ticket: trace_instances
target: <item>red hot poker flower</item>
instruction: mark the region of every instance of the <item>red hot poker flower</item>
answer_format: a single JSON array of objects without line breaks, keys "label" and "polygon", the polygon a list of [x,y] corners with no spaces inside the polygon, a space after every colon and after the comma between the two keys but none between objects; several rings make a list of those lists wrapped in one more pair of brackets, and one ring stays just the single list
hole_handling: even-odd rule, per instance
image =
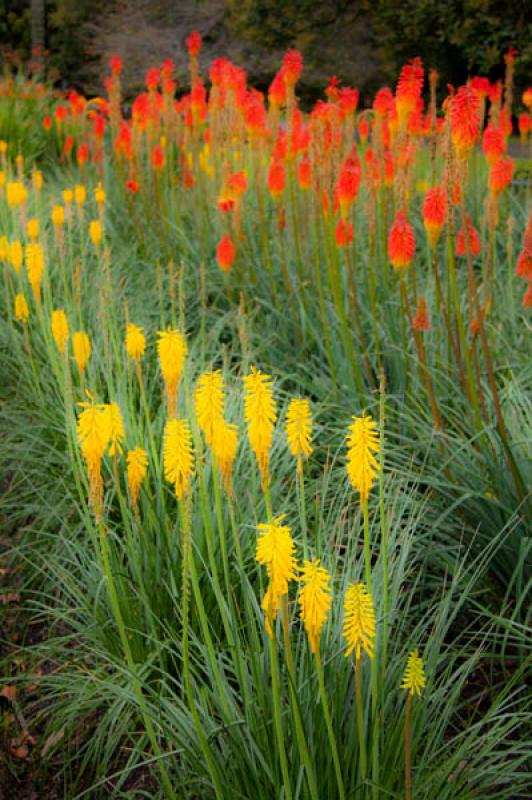
[{"label": "red hot poker flower", "polygon": [[303,67],[303,58],[300,52],[294,49],[290,49],[285,55],[283,61],[283,68],[284,80],[286,84],[295,84],[300,77]]},{"label": "red hot poker flower", "polygon": [[493,164],[506,150],[506,145],[505,136],[503,130],[494,126],[491,122],[485,129],[482,139],[482,149],[486,157],[489,164]]},{"label": "red hot poker flower", "polygon": [[427,191],[424,199],[422,212],[425,229],[431,246],[434,247],[438,240],[447,216],[447,196],[444,187],[438,186]]},{"label": "red hot poker flower", "polygon": [[531,210],[524,237],[523,246],[517,260],[515,275],[520,278],[532,281],[532,212]]},{"label": "red hot poker flower", "polygon": [[151,164],[153,169],[158,172],[164,167],[165,161],[165,155],[163,147],[159,144],[154,146],[151,155]]},{"label": "red hot poker flower", "polygon": [[146,86],[149,90],[156,90],[160,82],[161,78],[161,73],[158,67],[152,67],[147,71],[145,80]]},{"label": "red hot poker flower", "polygon": [[488,181],[490,191],[497,195],[510,185],[515,171],[515,162],[508,156],[500,156],[492,165],[490,169]]},{"label": "red hot poker flower", "polygon": [[477,94],[469,84],[459,88],[457,92],[449,101],[452,140],[458,156],[465,157],[478,138],[480,131],[480,101]]},{"label": "red hot poker flower", "polygon": [[228,187],[231,194],[237,198],[241,197],[246,191],[248,184],[246,172],[242,170],[231,174],[228,179]]},{"label": "red hot poker flower", "polygon": [[401,126],[405,125],[409,115],[416,107],[422,91],[424,79],[424,73],[421,60],[418,56],[407,63],[403,68],[399,77],[396,90],[396,106]]},{"label": "red hot poker flower", "polygon": [[312,164],[306,152],[298,165],[297,171],[298,183],[300,188],[304,190],[312,189]]},{"label": "red hot poker flower", "polygon": [[530,131],[532,127],[532,117],[528,114],[526,112],[522,112],[518,119],[518,126],[520,134],[522,138],[526,138]]},{"label": "red hot poker flower", "polygon": [[193,31],[186,40],[185,44],[189,53],[190,57],[196,58],[198,56],[202,46],[202,38],[198,31]]},{"label": "red hot poker flower", "polygon": [[415,253],[415,241],[414,230],[412,226],[408,221],[404,210],[399,210],[397,214],[388,236],[388,255],[392,264],[395,269],[402,269],[408,267],[412,261]]},{"label": "red hot poker flower", "polygon": [[268,188],[271,194],[276,200],[281,196],[284,191],[286,179],[285,176],[285,170],[283,164],[277,160],[273,160],[270,165],[268,175]]},{"label": "red hot poker flower", "polygon": [[112,55],[109,61],[109,64],[112,74],[117,76],[121,74],[123,67],[123,63],[122,58],[118,55]]},{"label": "red hot poker flower", "polygon": [[217,246],[216,253],[216,257],[218,264],[223,272],[228,273],[234,261],[235,255],[235,247],[229,235],[225,234],[220,240]]},{"label": "red hot poker flower", "polygon": [[340,206],[343,219],[348,217],[351,206],[356,198],[360,186],[361,178],[361,167],[359,157],[348,156],[342,166],[336,186],[336,193]]},{"label": "red hot poker flower", "polygon": [[460,256],[465,256],[468,249],[473,257],[479,255],[481,248],[480,239],[479,235],[472,222],[470,216],[466,213],[466,225],[460,229],[457,237],[456,250],[456,254]]}]

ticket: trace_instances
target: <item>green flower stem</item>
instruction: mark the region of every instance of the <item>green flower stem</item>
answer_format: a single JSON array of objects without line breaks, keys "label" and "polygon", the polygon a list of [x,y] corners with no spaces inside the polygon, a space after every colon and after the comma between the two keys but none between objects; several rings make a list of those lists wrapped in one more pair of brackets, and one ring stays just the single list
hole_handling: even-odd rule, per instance
[{"label": "green flower stem", "polygon": [[328,737],[333,759],[338,789],[338,794],[339,800],[344,800],[345,796],[345,792],[336,739],[334,733],[325,687],[324,676],[319,646],[315,656],[315,664],[318,677],[320,696],[322,707],[327,728]]}]

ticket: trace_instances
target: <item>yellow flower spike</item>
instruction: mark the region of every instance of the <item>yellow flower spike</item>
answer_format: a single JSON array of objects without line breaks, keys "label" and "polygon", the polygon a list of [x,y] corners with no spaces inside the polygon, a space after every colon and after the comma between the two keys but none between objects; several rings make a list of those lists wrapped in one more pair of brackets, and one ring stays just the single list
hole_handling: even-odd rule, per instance
[{"label": "yellow flower spike", "polygon": [[109,436],[109,455],[114,456],[123,452],[121,444],[125,436],[125,431],[122,417],[119,405],[115,401],[104,406],[104,413],[108,414]]},{"label": "yellow flower spike", "polygon": [[179,381],[183,368],[185,359],[188,353],[187,343],[184,334],[178,329],[169,329],[166,331],[159,331],[158,334],[159,339],[157,345],[160,367],[167,393],[167,400],[169,413],[173,416],[176,412],[177,396],[177,389]]},{"label": "yellow flower spike", "polygon": [[347,472],[353,488],[359,492],[361,504],[367,499],[380,467],[375,457],[379,450],[378,434],[376,428],[376,424],[368,414],[360,418],[352,417],[353,422],[349,427],[349,434],[347,438],[348,453],[347,458]]},{"label": "yellow flower spike", "polygon": [[287,411],[286,418],[286,434],[289,448],[292,455],[297,459],[298,465],[298,469],[302,470],[302,457],[308,458],[314,450],[311,445],[312,427],[312,418],[309,401],[305,399],[295,399],[290,401]]},{"label": "yellow flower spike", "polygon": [[8,145],[6,141],[4,140],[0,140],[0,154],[2,154],[6,153]]},{"label": "yellow flower spike", "polygon": [[77,423],[77,435],[83,457],[86,463],[89,480],[89,501],[97,520],[101,515],[103,488],[101,476],[101,461],[108,446],[111,433],[109,415],[105,410],[105,406],[94,403],[91,395],[88,392],[89,402],[79,403],[79,407],[84,409],[79,415]]},{"label": "yellow flower spike", "polygon": [[20,241],[15,240],[10,243],[9,248],[9,259],[12,266],[17,274],[19,274],[22,266],[23,260],[23,250]]},{"label": "yellow flower spike", "polygon": [[25,251],[26,269],[28,277],[36,302],[40,304],[41,286],[42,278],[44,270],[44,254],[41,246],[37,243],[31,243],[26,245]]},{"label": "yellow flower spike", "polygon": [[79,331],[74,333],[72,338],[73,344],[74,356],[81,376],[83,376],[86,367],[91,354],[91,345],[89,337],[86,332]]},{"label": "yellow flower spike", "polygon": [[9,243],[6,235],[0,237],[0,260],[5,261],[9,260],[9,254],[10,252],[9,247]]},{"label": "yellow flower spike", "polygon": [[103,230],[102,225],[100,220],[92,220],[89,224],[89,236],[95,248],[98,248],[101,243],[103,236]]},{"label": "yellow flower spike", "polygon": [[307,633],[311,650],[314,655],[319,651],[319,642],[322,629],[326,621],[332,602],[330,583],[331,577],[327,569],[321,566],[318,558],[312,561],[304,561],[299,580],[304,584],[300,594],[300,604],[301,608],[300,615]]},{"label": "yellow flower spike", "polygon": [[192,436],[188,419],[169,419],[165,427],[163,452],[164,472],[166,480],[172,483],[176,496],[179,501],[183,500],[190,487],[194,469],[194,457],[192,445]]},{"label": "yellow flower spike", "polygon": [[232,470],[238,447],[238,435],[237,426],[227,423],[222,419],[214,426],[211,447],[219,468],[225,490],[230,494],[232,490]]},{"label": "yellow flower spike", "polygon": [[100,181],[94,189],[94,195],[96,203],[100,211],[103,210],[106,198],[106,194],[105,192]]},{"label": "yellow flower spike", "polygon": [[215,429],[223,423],[224,405],[224,379],[219,369],[215,371],[203,373],[199,378],[194,393],[194,404],[196,417],[199,429],[203,432],[207,444],[211,446],[213,441]]},{"label": "yellow flower spike", "polygon": [[409,653],[406,668],[401,688],[409,691],[410,695],[421,695],[421,691],[425,686],[425,677],[423,660],[420,656],[417,648]]},{"label": "yellow flower spike", "polygon": [[274,425],[277,417],[276,405],[273,396],[272,382],[270,376],[261,372],[252,366],[250,374],[243,378],[244,386],[244,410],[248,431],[248,438],[252,449],[256,457],[263,485],[267,486],[269,482],[269,453],[272,441]]},{"label": "yellow flower spike", "polygon": [[34,218],[29,220],[28,221],[27,226],[27,230],[28,236],[32,242],[36,242],[39,234],[39,220]]},{"label": "yellow flower spike", "polygon": [[269,523],[262,523],[257,526],[259,533],[256,549],[256,559],[258,563],[267,567],[269,585],[262,601],[261,605],[265,613],[265,621],[266,629],[270,638],[274,638],[273,626],[280,606],[280,601],[288,592],[288,582],[297,578],[296,572],[297,566],[295,555],[295,545],[292,539],[290,527],[280,524],[286,515],[281,515]]},{"label": "yellow flower spike", "polygon": [[345,654],[347,658],[355,651],[357,661],[360,660],[362,648],[371,659],[374,655],[375,625],[375,618],[372,598],[365,585],[360,582],[351,584],[347,589],[344,604],[344,625],[343,634],[348,646]]},{"label": "yellow flower spike", "polygon": [[72,189],[65,189],[62,194],[63,200],[67,208],[71,206],[74,198],[74,193]]},{"label": "yellow flower spike", "polygon": [[137,509],[141,486],[147,472],[148,458],[147,453],[141,446],[128,451],[126,456],[127,466],[127,479],[132,505],[135,510]]},{"label": "yellow flower spike", "polygon": [[65,208],[61,205],[55,205],[52,210],[51,215],[52,222],[56,228],[60,228],[64,225],[65,219]]},{"label": "yellow flower spike", "polygon": [[74,194],[76,205],[81,208],[84,204],[86,199],[86,191],[85,186],[79,184],[74,187]]},{"label": "yellow flower spike", "polygon": [[19,181],[15,181],[13,182],[8,182],[6,189],[6,196],[9,208],[12,208],[24,205],[28,195],[28,193],[23,183]]},{"label": "yellow flower spike", "polygon": [[43,173],[39,170],[33,170],[32,175],[32,183],[33,187],[38,194],[41,190],[43,185]]},{"label": "yellow flower spike", "polygon": [[6,182],[6,174],[4,170],[0,170],[0,189],[1,189],[5,186]]},{"label": "yellow flower spike", "polygon": [[30,314],[28,305],[24,295],[20,294],[15,295],[14,307],[14,311],[15,319],[25,324],[28,320]]},{"label": "yellow flower spike", "polygon": [[63,309],[53,310],[51,316],[51,327],[54,340],[61,354],[65,352],[65,346],[69,337],[69,329],[67,317]]},{"label": "yellow flower spike", "polygon": [[144,355],[146,344],[146,339],[143,333],[143,327],[140,327],[131,322],[127,324],[125,342],[126,351],[128,356],[135,361],[139,361]]}]

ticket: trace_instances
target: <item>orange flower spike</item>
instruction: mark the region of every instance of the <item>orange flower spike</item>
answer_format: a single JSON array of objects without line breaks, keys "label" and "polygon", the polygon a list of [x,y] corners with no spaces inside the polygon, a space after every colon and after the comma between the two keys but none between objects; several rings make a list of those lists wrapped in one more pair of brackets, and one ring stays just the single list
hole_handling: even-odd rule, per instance
[{"label": "orange flower spike", "polygon": [[520,252],[517,260],[515,273],[516,277],[530,281],[532,281],[532,212],[531,210],[528,222],[525,232],[522,250]]},{"label": "orange flower spike", "polygon": [[160,143],[154,146],[151,155],[151,165],[155,172],[159,173],[163,168],[165,164],[165,155],[164,150]]},{"label": "orange flower spike", "polygon": [[504,131],[500,128],[495,127],[492,123],[487,125],[482,138],[482,149],[487,159],[488,164],[492,165],[506,150],[506,145]]},{"label": "orange flower spike", "polygon": [[424,225],[431,247],[434,248],[439,238],[447,217],[447,197],[445,189],[439,186],[428,190],[425,196],[422,209]]},{"label": "orange flower spike", "polygon": [[358,128],[360,139],[362,144],[366,144],[369,134],[369,124],[365,118],[362,118],[359,123]]},{"label": "orange flower spike", "polygon": [[220,240],[217,246],[216,253],[216,259],[220,268],[224,273],[228,273],[234,261],[236,252],[234,244],[228,234],[225,234]]},{"label": "orange flower spike", "polygon": [[312,164],[306,152],[298,165],[297,170],[297,176],[299,188],[303,190],[308,190],[312,188],[313,177],[312,172]]},{"label": "orange flower spike", "polygon": [[273,160],[270,165],[267,179],[269,192],[276,202],[284,192],[286,181],[285,169],[282,163],[278,160]]},{"label": "orange flower spike", "polygon": [[412,320],[412,327],[414,331],[426,331],[431,329],[431,325],[428,312],[426,301],[424,296],[420,296],[418,302],[416,312]]},{"label": "orange flower spike", "polygon": [[283,73],[285,84],[292,85],[296,83],[300,76],[303,68],[303,58],[300,52],[294,49],[290,49],[285,55],[283,61]]},{"label": "orange flower spike", "polygon": [[452,140],[458,156],[465,157],[479,137],[480,131],[480,100],[478,95],[471,86],[468,84],[459,88],[457,92],[449,101],[449,106]]},{"label": "orange flower spike", "polygon": [[456,245],[456,254],[460,256],[466,255],[467,248],[473,257],[480,254],[481,246],[479,235],[472,222],[468,214],[466,214],[466,225],[460,229],[458,233]]},{"label": "orange flower spike", "polygon": [[118,76],[121,74],[123,67],[123,62],[122,58],[118,55],[113,55],[109,60],[109,66],[113,75]]},{"label": "orange flower spike", "polygon": [[353,203],[356,198],[361,182],[361,168],[360,161],[357,157],[349,156],[345,161],[342,167],[336,186],[336,193],[340,206],[342,218],[345,220],[349,215],[350,210]]},{"label": "orange flower spike", "polygon": [[527,112],[522,112],[518,119],[518,126],[521,138],[524,142],[528,136],[532,127],[532,118]]},{"label": "orange flower spike", "polygon": [[388,236],[388,255],[394,269],[402,269],[408,267],[412,261],[415,253],[415,241],[414,230],[412,226],[408,221],[404,210],[399,210],[397,214]]},{"label": "orange flower spike", "polygon": [[490,192],[497,195],[510,185],[515,171],[515,162],[508,156],[502,156],[492,163],[489,173],[488,181]]},{"label": "orange flower spike", "polygon": [[200,52],[202,45],[202,38],[198,31],[193,31],[187,38],[185,43],[188,51],[191,58],[197,58]]},{"label": "orange flower spike", "polygon": [[404,128],[408,120],[409,115],[416,109],[423,88],[424,78],[424,73],[421,60],[418,56],[407,63],[403,68],[399,77],[395,94],[396,106],[400,127]]}]

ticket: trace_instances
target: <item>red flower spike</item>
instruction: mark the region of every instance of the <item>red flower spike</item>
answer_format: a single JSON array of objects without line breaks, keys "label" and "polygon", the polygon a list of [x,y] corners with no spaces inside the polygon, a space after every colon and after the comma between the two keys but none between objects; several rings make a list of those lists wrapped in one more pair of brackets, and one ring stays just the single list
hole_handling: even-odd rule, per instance
[{"label": "red flower spike", "polygon": [[510,185],[515,171],[515,162],[508,156],[502,156],[493,163],[490,169],[488,180],[489,188],[492,193],[498,194]]},{"label": "red flower spike", "polygon": [[424,226],[431,246],[434,247],[439,238],[447,217],[447,197],[445,189],[439,186],[428,190],[425,196],[422,209]]},{"label": "red flower spike", "polygon": [[290,49],[285,55],[283,61],[283,70],[284,80],[286,84],[295,84],[300,77],[303,67],[303,58],[300,52],[294,49]]},{"label": "red flower spike", "polygon": [[158,172],[161,171],[164,166],[165,162],[165,155],[164,150],[160,144],[154,145],[151,155],[151,164],[153,169]]},{"label": "red flower spike", "polygon": [[227,233],[220,240],[217,246],[216,253],[216,259],[219,266],[224,273],[228,273],[234,261],[235,255],[235,247],[231,239]]},{"label": "red flower spike", "polygon": [[481,248],[480,237],[471,220],[468,214],[466,214],[466,226],[461,228],[457,236],[456,249],[456,254],[460,256],[465,256],[468,249],[473,257],[480,254]]},{"label": "red flower spike", "polygon": [[399,210],[397,214],[388,236],[388,255],[394,269],[403,269],[409,266],[413,259],[415,252],[415,239],[414,230],[412,226],[408,221],[404,210]]},{"label": "red flower spike", "polygon": [[279,160],[273,160],[270,165],[268,175],[268,188],[272,196],[277,200],[282,194],[284,192],[286,180],[284,165]]},{"label": "red flower spike", "polygon": [[480,100],[476,93],[469,84],[459,88],[456,94],[449,101],[452,140],[459,157],[465,157],[480,135]]},{"label": "red flower spike", "polygon": [[185,44],[191,58],[195,58],[198,56],[202,46],[202,38],[198,31],[193,31],[186,40]]},{"label": "red flower spike", "polygon": [[307,190],[312,188],[312,164],[306,152],[298,165],[297,171],[297,175],[299,187],[303,190]]}]

